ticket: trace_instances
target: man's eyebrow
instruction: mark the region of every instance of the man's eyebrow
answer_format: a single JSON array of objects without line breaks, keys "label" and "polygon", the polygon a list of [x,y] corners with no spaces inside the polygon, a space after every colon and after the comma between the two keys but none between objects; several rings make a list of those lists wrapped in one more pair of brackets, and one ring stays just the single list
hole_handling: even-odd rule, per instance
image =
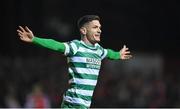
[{"label": "man's eyebrow", "polygon": [[94,27],[100,27],[101,29],[101,25],[96,25],[95,23]]}]

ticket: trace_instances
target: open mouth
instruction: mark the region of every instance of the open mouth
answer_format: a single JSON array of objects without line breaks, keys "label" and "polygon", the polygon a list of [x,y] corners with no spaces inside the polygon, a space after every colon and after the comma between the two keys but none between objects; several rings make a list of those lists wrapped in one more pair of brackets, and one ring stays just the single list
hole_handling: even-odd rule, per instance
[{"label": "open mouth", "polygon": [[94,37],[96,41],[100,41],[100,34],[95,34]]},{"label": "open mouth", "polygon": [[95,37],[100,37],[100,34],[95,34]]}]

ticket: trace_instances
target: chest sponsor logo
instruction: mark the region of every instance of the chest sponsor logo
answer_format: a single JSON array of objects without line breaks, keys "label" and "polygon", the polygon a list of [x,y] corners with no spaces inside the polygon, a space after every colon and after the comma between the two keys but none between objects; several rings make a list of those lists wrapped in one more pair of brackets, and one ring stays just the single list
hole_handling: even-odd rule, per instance
[{"label": "chest sponsor logo", "polygon": [[90,58],[86,58],[86,62],[92,64],[101,65],[101,60],[100,59]]}]

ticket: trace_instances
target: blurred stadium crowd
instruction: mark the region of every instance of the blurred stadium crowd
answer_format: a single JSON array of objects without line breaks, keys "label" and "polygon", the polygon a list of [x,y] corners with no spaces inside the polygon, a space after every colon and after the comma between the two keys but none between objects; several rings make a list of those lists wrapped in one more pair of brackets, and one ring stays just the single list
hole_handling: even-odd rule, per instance
[{"label": "blurred stadium crowd", "polygon": [[[104,60],[101,70],[98,83],[95,91],[91,107],[156,107],[180,107],[180,89],[178,80],[173,75],[164,75],[165,72],[163,70],[165,65],[164,64],[163,58],[161,55],[157,55],[137,54],[136,58],[129,61],[118,61]],[[53,52],[51,55],[46,56],[22,57],[17,57],[11,58],[4,56],[0,56],[0,82],[1,86],[0,95],[0,107],[56,107],[60,107],[61,102],[63,93],[68,86],[68,77],[66,59],[62,56]]]}]

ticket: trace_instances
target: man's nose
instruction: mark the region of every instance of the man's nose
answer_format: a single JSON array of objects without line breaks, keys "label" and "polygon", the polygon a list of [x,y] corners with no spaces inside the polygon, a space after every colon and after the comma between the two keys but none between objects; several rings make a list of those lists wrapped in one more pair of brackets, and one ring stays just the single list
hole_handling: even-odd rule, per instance
[{"label": "man's nose", "polygon": [[98,29],[98,33],[101,33],[101,29]]}]

